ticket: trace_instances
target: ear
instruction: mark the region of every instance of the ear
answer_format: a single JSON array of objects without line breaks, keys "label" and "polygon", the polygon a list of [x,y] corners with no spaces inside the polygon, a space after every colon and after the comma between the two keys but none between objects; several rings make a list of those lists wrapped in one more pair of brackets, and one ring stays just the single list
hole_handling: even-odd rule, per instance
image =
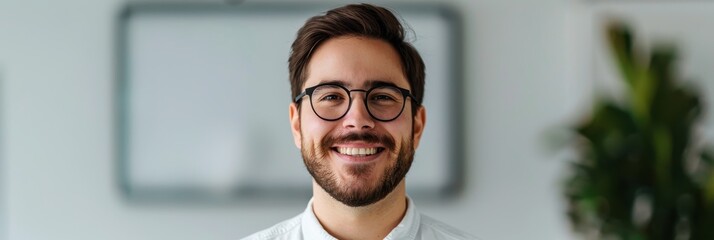
[{"label": "ear", "polygon": [[426,111],[424,107],[423,106],[419,106],[414,117],[413,126],[413,141],[414,149],[417,149],[426,123]]},{"label": "ear", "polygon": [[300,117],[299,110],[296,103],[291,103],[289,106],[289,114],[291,129],[296,147],[301,150],[301,132]]}]

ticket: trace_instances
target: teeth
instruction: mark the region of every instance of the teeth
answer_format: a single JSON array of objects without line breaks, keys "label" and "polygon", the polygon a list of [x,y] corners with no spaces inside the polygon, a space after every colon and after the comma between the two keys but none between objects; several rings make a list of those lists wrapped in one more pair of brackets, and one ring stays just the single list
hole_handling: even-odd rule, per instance
[{"label": "teeth", "polygon": [[353,148],[341,147],[336,150],[342,154],[354,156],[365,156],[374,154],[377,152],[377,148]]}]

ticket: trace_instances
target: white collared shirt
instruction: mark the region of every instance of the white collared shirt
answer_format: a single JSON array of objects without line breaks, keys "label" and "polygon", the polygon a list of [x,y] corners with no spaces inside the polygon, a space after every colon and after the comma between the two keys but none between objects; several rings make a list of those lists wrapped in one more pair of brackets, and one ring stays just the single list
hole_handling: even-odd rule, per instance
[{"label": "white collared shirt", "polygon": [[[477,239],[472,236],[429,217],[421,214],[417,212],[411,199],[407,198],[408,202],[406,214],[401,221],[384,239],[387,240],[408,239],[415,240],[446,240]],[[277,224],[272,227],[259,232],[242,239],[243,240],[337,240],[327,232],[320,224],[312,210],[312,200],[310,200],[305,211],[297,216]]]}]

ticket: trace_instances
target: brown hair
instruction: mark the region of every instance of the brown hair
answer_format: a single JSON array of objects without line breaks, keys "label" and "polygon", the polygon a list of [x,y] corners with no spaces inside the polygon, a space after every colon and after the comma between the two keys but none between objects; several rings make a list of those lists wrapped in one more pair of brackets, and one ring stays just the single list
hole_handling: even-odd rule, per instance
[{"label": "brown hair", "polygon": [[384,8],[368,4],[353,4],[330,10],[323,15],[315,16],[307,20],[304,26],[297,31],[297,36],[292,45],[292,50],[289,57],[289,74],[293,99],[300,93],[307,76],[306,69],[312,53],[321,43],[333,38],[344,36],[354,36],[374,38],[386,41],[395,49],[400,56],[404,74],[408,81],[417,104],[413,105],[414,109],[422,103],[424,90],[424,63],[416,49],[409,43],[405,41],[405,32],[400,22],[393,13]]}]

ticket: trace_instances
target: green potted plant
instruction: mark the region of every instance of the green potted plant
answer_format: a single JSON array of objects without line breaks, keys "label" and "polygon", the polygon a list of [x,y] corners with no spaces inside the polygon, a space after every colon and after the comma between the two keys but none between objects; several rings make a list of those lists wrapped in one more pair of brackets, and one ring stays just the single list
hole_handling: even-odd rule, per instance
[{"label": "green potted plant", "polygon": [[580,122],[571,128],[572,137],[569,146],[575,150],[575,159],[570,162],[568,176],[564,182],[563,192],[568,204],[568,217],[575,231],[588,239],[681,239],[714,240],[714,159],[696,137],[696,128],[704,109],[700,95],[696,88],[682,83],[676,73],[675,65],[677,58],[676,51],[672,46],[656,45],[648,52],[640,48],[634,40],[633,34],[625,24],[613,23],[606,27],[606,36],[617,68],[626,87],[624,99],[617,100],[604,98],[597,100],[591,112]]}]

